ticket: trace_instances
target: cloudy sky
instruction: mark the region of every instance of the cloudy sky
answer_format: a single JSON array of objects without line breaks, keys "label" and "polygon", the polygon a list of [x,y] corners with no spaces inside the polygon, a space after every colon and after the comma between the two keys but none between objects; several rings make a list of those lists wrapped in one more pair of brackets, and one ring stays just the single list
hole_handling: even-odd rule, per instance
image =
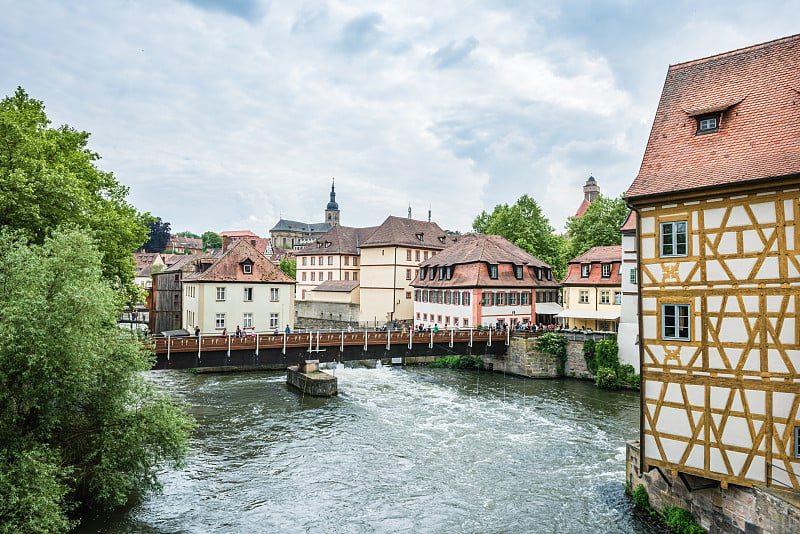
[{"label": "cloudy sky", "polygon": [[0,0],[0,93],[8,96],[20,85],[33,97],[44,101],[51,121],[92,133],[90,147],[103,157],[98,165],[129,187],[131,203],[170,222],[174,231],[249,229],[264,237],[279,217],[321,223],[333,176],[343,225],[374,226],[390,215],[424,217],[430,205],[434,220],[447,229],[467,231],[476,215],[527,193],[537,200],[556,229],[561,229],[582,200],[581,186],[592,173],[607,196],[618,196],[629,186],[638,169],[668,65],[800,32],[800,2],[549,0],[518,2],[499,0],[380,1],[152,0],[56,2]]}]

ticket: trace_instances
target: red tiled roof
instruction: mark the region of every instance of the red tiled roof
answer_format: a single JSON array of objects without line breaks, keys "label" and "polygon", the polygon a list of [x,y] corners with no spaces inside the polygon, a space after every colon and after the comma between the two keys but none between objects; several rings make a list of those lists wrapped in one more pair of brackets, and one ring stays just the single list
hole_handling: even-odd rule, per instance
[{"label": "red tiled roof", "polygon": [[220,237],[241,238],[258,238],[260,237],[251,231],[247,230],[240,230],[238,231],[225,231],[219,233]]},{"label": "red tiled roof", "polygon": [[176,248],[189,248],[195,250],[203,250],[203,240],[199,238],[184,237],[175,235],[171,235],[168,243],[167,248],[171,249]]},{"label": "red tiled roof", "polygon": [[[551,269],[549,265],[534,257],[501,236],[477,234],[469,234],[461,236],[450,236],[456,242],[422,263],[421,267],[453,266],[451,280],[439,280],[438,274],[433,281],[428,275],[424,280],[417,277],[411,285],[415,287],[447,288],[452,287],[548,287],[556,288],[560,285],[555,279],[547,280],[544,272],[540,281],[534,268]],[[499,267],[497,280],[490,278],[487,264],[495,264]],[[514,272],[514,265],[523,265],[523,279],[518,281]]]},{"label": "red tiled roof", "polygon": [[[574,259],[569,261],[567,272],[561,283],[565,285],[602,285],[621,286],[620,268],[622,257],[622,248],[620,244],[613,246],[604,246],[594,247],[583,254]],[[602,278],[602,264],[611,264],[611,275],[607,278]],[[582,278],[581,264],[590,264],[590,272],[588,278]]]},{"label": "red tiled roof", "polygon": [[[452,243],[451,237],[435,223],[393,216],[389,216],[376,230],[359,245],[363,247],[396,246],[403,246],[441,250]],[[421,241],[416,235],[421,235]]]},{"label": "red tiled roof", "polygon": [[584,198],[578,209],[573,217],[577,218],[581,217],[583,215],[590,204],[590,202],[585,198]]},{"label": "red tiled roof", "polygon": [[[789,37],[710,57],[670,66],[668,72],[639,173],[625,195],[628,200],[692,190],[697,190],[737,183],[800,174],[800,34]],[[695,116],[709,111],[722,111],[722,118],[718,132],[696,136],[697,124]]]},{"label": "red tiled roof", "polygon": [[[289,283],[294,284],[295,280],[284,273],[246,240],[242,239],[235,242],[226,252],[214,257],[203,257],[196,260],[198,264],[202,262],[214,262],[204,272],[197,271],[185,277],[184,280],[191,281],[249,282],[260,283]],[[252,263],[252,274],[244,274],[241,264],[248,259]]]},{"label": "red tiled roof", "polygon": [[630,234],[635,233],[637,226],[637,222],[635,213],[633,210],[629,210],[624,222],[620,228],[620,232],[623,234]]},{"label": "red tiled roof", "polygon": [[364,241],[375,231],[377,227],[370,227],[358,228],[338,225],[333,227],[327,232],[303,249],[297,252],[297,255],[338,254],[358,255],[360,244]]}]

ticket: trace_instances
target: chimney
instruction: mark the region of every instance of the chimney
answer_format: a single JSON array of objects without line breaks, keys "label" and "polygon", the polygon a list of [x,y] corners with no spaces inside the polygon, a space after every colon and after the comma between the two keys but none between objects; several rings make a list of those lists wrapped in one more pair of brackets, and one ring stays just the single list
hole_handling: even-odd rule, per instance
[{"label": "chimney", "polygon": [[222,242],[222,250],[223,252],[227,251],[227,250],[231,244],[231,238],[227,236],[224,236]]}]

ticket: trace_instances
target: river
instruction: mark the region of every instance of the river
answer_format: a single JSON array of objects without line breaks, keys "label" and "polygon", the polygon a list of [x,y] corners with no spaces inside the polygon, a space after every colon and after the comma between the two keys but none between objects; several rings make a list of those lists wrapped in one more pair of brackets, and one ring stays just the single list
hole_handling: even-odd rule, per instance
[{"label": "river", "polygon": [[339,397],[322,399],[304,396],[286,388],[284,373],[196,374],[173,371],[150,372],[152,380],[185,400],[198,423],[185,469],[163,471],[159,477],[164,489],[123,511],[85,521],[77,532],[207,533],[211,532],[340,533],[412,532],[417,533],[655,532],[657,528],[635,511],[624,494],[625,440],[638,437],[638,394],[597,390],[592,384],[573,380],[530,380],[500,374],[410,367],[406,368],[348,369],[340,367],[334,371],[339,380]]}]

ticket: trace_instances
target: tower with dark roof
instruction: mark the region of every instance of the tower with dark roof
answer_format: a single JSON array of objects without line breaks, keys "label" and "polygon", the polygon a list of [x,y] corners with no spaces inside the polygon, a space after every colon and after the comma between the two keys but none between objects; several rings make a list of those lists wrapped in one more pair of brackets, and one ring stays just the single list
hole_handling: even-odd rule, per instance
[{"label": "tower with dark roof", "polygon": [[329,224],[332,227],[339,225],[340,215],[338,204],[335,200],[335,193],[334,182],[332,179],[332,183],[330,195],[330,200],[326,206],[325,215],[325,222]]},{"label": "tower with dark roof", "polygon": [[590,203],[594,201],[598,197],[600,193],[600,189],[595,178],[591,174],[583,187],[584,195],[585,199]]}]

